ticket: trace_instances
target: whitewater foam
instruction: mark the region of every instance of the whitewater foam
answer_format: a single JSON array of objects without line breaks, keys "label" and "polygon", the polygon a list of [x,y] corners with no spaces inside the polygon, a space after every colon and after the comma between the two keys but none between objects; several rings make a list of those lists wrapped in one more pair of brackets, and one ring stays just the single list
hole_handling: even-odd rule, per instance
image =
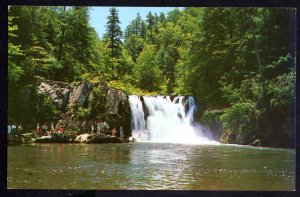
[{"label": "whitewater foam", "polygon": [[[212,140],[200,134],[202,133],[200,127],[193,127],[193,118],[196,107],[193,97],[189,97],[185,100],[183,96],[174,97],[173,102],[169,96],[159,96],[155,97],[145,96],[143,97],[144,103],[144,107],[140,97],[132,94],[129,98],[132,114],[132,129],[133,127],[132,136],[139,142],[146,142],[169,143],[194,144],[209,144],[216,145],[221,143]],[[147,118],[145,115],[144,108],[147,108]]]}]

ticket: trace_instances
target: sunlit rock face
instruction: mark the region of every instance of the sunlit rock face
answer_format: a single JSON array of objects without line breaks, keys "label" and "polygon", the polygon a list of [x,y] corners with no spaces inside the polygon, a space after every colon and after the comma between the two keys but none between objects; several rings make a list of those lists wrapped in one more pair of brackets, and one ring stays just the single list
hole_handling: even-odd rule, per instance
[{"label": "sunlit rock face", "polygon": [[[57,117],[53,117],[54,121],[60,123],[69,131],[75,131],[79,133],[82,133],[91,131],[91,124],[96,128],[96,123],[100,121],[107,122],[110,127],[110,131],[114,127],[118,130],[122,125],[125,135],[130,136],[131,134],[131,112],[128,100],[128,96],[123,92],[115,89],[109,88],[105,81],[101,81],[97,83],[91,83],[84,81],[78,84],[47,80],[41,77],[37,77],[36,92],[49,97],[55,105],[56,109],[60,112],[59,119]],[[90,115],[80,116],[80,111],[88,111],[88,110],[92,111]],[[49,120],[49,125],[52,120]]]},{"label": "sunlit rock face", "polygon": [[89,99],[90,94],[92,94],[92,84],[85,82],[83,82],[83,83],[75,87],[71,93],[70,94],[69,104],[72,105],[76,104],[75,103],[82,107],[87,105],[88,97]]},{"label": "sunlit rock face", "polygon": [[37,93],[39,94],[43,94],[50,97],[51,99],[55,104],[58,110],[65,110],[69,100],[69,96],[72,89],[71,88],[68,83],[57,81],[45,80],[44,78],[40,77],[36,77],[37,79]]}]

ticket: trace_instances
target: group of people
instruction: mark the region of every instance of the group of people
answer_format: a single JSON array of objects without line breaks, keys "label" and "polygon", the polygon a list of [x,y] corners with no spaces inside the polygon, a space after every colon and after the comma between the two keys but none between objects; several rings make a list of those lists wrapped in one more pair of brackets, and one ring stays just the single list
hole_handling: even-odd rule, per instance
[{"label": "group of people", "polygon": [[60,135],[64,133],[64,127],[61,125],[63,124],[57,123],[55,127],[53,123],[52,122],[50,127],[48,127],[47,123],[44,123],[40,128],[40,124],[38,123],[37,122],[36,131],[38,135],[47,135],[55,133]]},{"label": "group of people", "polygon": [[[36,129],[36,133],[39,135],[47,135],[56,134],[60,135],[64,133],[64,128],[61,123],[57,123],[55,127],[54,128],[54,123],[51,123],[49,128],[46,122],[41,127],[39,123],[37,123]],[[96,130],[93,123],[92,125],[91,123],[91,133],[103,134],[110,135],[115,137],[116,136],[118,132],[114,126],[112,130],[108,130],[110,129],[110,126],[105,122],[100,121],[96,123]],[[119,136],[120,138],[124,138],[124,131],[122,126],[120,126],[119,131]]]},{"label": "group of people", "polygon": [[[120,138],[124,138],[124,131],[122,125],[119,129],[119,136]],[[112,136],[116,136],[117,131],[114,127],[112,131]]]},{"label": "group of people", "polygon": [[[110,130],[110,126],[106,123],[108,122],[104,122],[100,121],[96,123],[96,131],[94,126],[95,125],[91,124],[91,133],[95,133],[96,132],[98,134],[107,134],[105,135],[111,134],[112,136],[116,136],[117,132],[116,128],[114,126],[113,128],[110,132],[109,128]],[[124,138],[124,131],[122,125],[119,129],[119,132],[120,138]]]}]

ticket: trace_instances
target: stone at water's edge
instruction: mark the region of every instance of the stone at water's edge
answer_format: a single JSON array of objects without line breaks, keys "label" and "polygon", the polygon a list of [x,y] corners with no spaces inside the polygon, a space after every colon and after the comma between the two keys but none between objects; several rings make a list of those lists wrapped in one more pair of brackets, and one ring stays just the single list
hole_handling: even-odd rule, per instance
[{"label": "stone at water's edge", "polygon": [[[97,121],[107,122],[111,131],[114,126],[118,132],[121,125],[124,129],[124,133],[127,137],[131,135],[131,115],[130,106],[128,100],[128,95],[121,91],[115,89],[109,88],[105,81],[101,81],[97,83],[91,83],[84,81],[77,85],[64,82],[47,80],[41,77],[36,77],[37,79],[36,89],[38,94],[47,95],[54,103],[56,108],[60,113],[58,118],[54,117],[47,122],[49,127],[52,121],[59,122],[63,125],[66,131],[75,131],[79,134],[91,131],[91,126],[93,123],[95,130]],[[79,111],[90,110],[94,113],[83,117],[79,115]],[[98,92],[94,92],[97,88]]]},{"label": "stone at water's edge", "polygon": [[71,138],[67,138],[69,137],[65,135],[59,136],[52,136],[48,135],[50,136],[45,136],[37,137],[34,142],[37,143],[70,143],[73,141],[69,139]]},{"label": "stone at water's edge", "polygon": [[65,133],[61,135],[55,134],[52,133],[51,135],[43,136],[36,137],[36,135],[33,131],[33,133],[29,133],[23,134],[18,137],[13,137],[8,138],[8,145],[19,145],[23,144],[40,143],[127,143],[129,142],[127,138],[123,140],[120,138],[102,134],[89,134],[87,133],[79,135],[69,134]]},{"label": "stone at water's edge", "polygon": [[252,146],[261,146],[262,144],[260,139],[256,139],[251,143],[248,145]]},{"label": "stone at water's edge", "polygon": [[107,135],[101,134],[80,134],[82,135],[78,135],[74,141],[76,143],[122,143],[122,139],[120,139],[120,138]]}]

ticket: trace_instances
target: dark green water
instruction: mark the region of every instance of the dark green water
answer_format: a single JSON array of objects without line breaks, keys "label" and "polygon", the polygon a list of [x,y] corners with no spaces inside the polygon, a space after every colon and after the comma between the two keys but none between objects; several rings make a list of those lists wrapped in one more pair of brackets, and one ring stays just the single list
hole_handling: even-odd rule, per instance
[{"label": "dark green water", "polygon": [[222,145],[216,146],[169,144],[139,143],[131,144],[38,144],[30,146],[8,146],[8,161],[7,174],[8,188],[77,189],[103,189],[107,190],[128,189],[200,190],[295,190],[295,151],[282,149],[260,148],[241,146],[230,146]]}]

